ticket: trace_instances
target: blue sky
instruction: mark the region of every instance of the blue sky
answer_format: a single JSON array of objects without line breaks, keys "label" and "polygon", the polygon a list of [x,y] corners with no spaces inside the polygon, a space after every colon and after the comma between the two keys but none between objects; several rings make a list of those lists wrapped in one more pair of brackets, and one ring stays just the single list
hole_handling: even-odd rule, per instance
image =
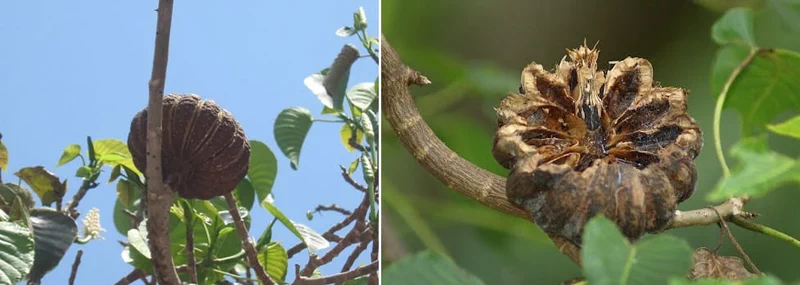
[{"label": "blue sky", "polygon": [[[336,213],[327,213],[307,222],[304,213],[320,204],[336,203],[347,208],[354,208],[362,196],[342,181],[337,165],[347,165],[358,153],[348,153],[338,141],[339,125],[318,123],[313,126],[303,148],[298,171],[293,171],[275,143],[272,130],[275,117],[284,108],[303,105],[318,117],[322,106],[302,82],[305,77],[328,66],[345,42],[360,46],[356,38],[339,38],[334,33],[338,27],[352,24],[352,14],[360,5],[365,8],[370,24],[368,34],[378,36],[378,1],[175,1],[166,92],[193,93],[212,99],[231,112],[242,125],[249,139],[263,140],[278,156],[279,172],[273,189],[277,206],[291,219],[304,223],[321,232],[340,220]],[[85,144],[85,137],[126,139],[130,122],[134,114],[146,106],[153,51],[157,1],[3,1],[0,5],[0,132],[10,153],[9,170],[2,173],[5,182],[16,182],[13,172],[25,166],[43,165],[70,183],[65,201],[72,197],[81,181],[74,176],[78,161],[55,168],[63,148],[72,143]],[[78,208],[83,213],[94,207],[99,207],[105,239],[71,247],[57,268],[44,278],[43,284],[65,284],[77,249],[85,250],[77,280],[78,284],[109,284],[117,281],[133,268],[120,259],[121,247],[116,240],[126,240],[114,229],[112,214],[116,194],[114,185],[103,184],[89,192]],[[351,73],[350,85],[374,81],[379,67],[367,57],[356,62]],[[252,236],[258,236],[270,217],[264,209],[254,207]],[[277,228],[273,238],[289,248],[299,241],[284,228]],[[340,259],[321,270],[327,274],[338,272],[345,260]],[[308,255],[302,252],[290,261],[290,277],[295,263],[305,264]],[[355,264],[365,264],[368,259],[363,258]]]}]

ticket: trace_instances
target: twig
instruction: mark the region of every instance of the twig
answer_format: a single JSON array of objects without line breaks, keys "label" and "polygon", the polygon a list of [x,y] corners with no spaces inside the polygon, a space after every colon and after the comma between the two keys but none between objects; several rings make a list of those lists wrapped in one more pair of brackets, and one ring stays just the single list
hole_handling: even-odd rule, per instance
[{"label": "twig", "polygon": [[748,264],[755,272],[755,273],[759,275],[763,275],[763,274],[752,261],[746,253],[741,246],[736,240],[734,236],[728,227],[726,222],[722,216],[716,210],[712,208],[716,213],[720,220],[719,225],[724,231],[727,235],[734,246],[743,258]]},{"label": "twig", "polygon": [[743,217],[735,215],[731,217],[731,221],[735,224],[743,228],[769,236],[773,237],[777,239],[785,241],[797,247],[800,247],[800,240],[799,240],[784,233],[769,227],[748,220]]},{"label": "twig", "polygon": [[328,206],[323,205],[319,205],[315,208],[315,212],[330,211],[332,211],[340,213],[343,215],[347,216],[352,214],[352,212],[348,210],[342,208],[335,204],[332,204]]},{"label": "twig", "polygon": [[191,221],[187,220],[185,224],[186,224],[186,245],[185,245],[187,261],[187,273],[189,277],[191,283],[197,284],[198,283],[197,279],[196,264],[194,253],[194,245],[193,230],[193,226]]},{"label": "twig", "polygon": [[227,203],[237,231],[241,239],[243,249],[245,250],[250,267],[255,271],[256,275],[261,282],[265,284],[272,285],[276,284],[266,273],[257,258],[257,252],[253,244],[250,239],[249,235],[239,212],[235,199],[231,193],[226,193],[224,197]]},{"label": "twig", "polygon": [[[356,278],[368,274],[372,273],[377,272],[378,268],[378,263],[379,262],[375,261],[365,266],[359,267],[353,270],[319,278],[308,278],[303,276],[297,275],[300,276],[298,281],[294,282],[294,284],[311,285],[319,285],[337,283],[342,283]],[[299,265],[296,265],[295,269],[296,273],[299,273]]]},{"label": "twig", "polygon": [[348,257],[340,272],[345,272],[350,270],[355,262],[355,261],[368,246],[371,240],[367,239],[368,240],[362,240],[359,244]]},{"label": "twig", "polygon": [[342,172],[342,176],[346,182],[354,187],[355,189],[365,193],[368,192],[368,188],[365,186],[360,184],[353,179],[347,171],[346,168],[340,165],[340,168]]},{"label": "twig", "polygon": [[[145,277],[149,276],[146,272],[140,269],[133,269],[132,271],[115,283],[115,285],[127,285],[141,279],[146,281]],[[176,268],[176,272],[184,272],[188,269],[184,264]]]},{"label": "twig", "polygon": [[301,276],[310,276],[313,272],[317,268],[332,261],[334,257],[340,255],[343,250],[353,244],[359,241],[361,235],[366,227],[363,222],[359,221],[355,225],[345,237],[324,255],[321,258],[311,255],[308,262],[301,272],[298,278]]},{"label": "twig", "polygon": [[81,186],[71,200],[67,204],[63,211],[67,215],[74,219],[78,218],[79,214],[76,209],[80,201],[86,194],[89,190],[94,188],[98,186],[99,184],[91,180],[84,180]]},{"label": "twig", "polygon": [[76,278],[77,273],[79,266],[81,262],[81,258],[83,253],[83,250],[78,249],[72,268],[70,276],[68,282],[69,285],[73,285]]},{"label": "twig", "polygon": [[720,94],[719,95],[715,107],[714,116],[713,133],[715,144],[715,150],[723,171],[723,176],[727,176],[730,175],[730,171],[725,159],[721,143],[720,124],[721,126],[721,115],[725,100],[726,100],[729,89],[742,70],[748,66],[757,54],[766,50],[754,47],[750,49],[748,56],[731,72],[731,73],[727,79]]},{"label": "twig", "polygon": [[166,285],[176,285],[180,283],[173,261],[170,249],[169,230],[169,209],[174,199],[174,192],[164,185],[161,168],[162,164],[161,150],[162,142],[162,103],[167,69],[173,4],[173,0],[159,0],[152,73],[149,83],[149,98],[147,112],[146,176],[147,180],[147,193],[146,197],[149,208],[147,215],[147,225],[149,244],[151,251],[155,277],[159,284]]},{"label": "twig", "polygon": [[[369,206],[369,199],[366,194],[361,203],[354,211],[352,215],[347,216],[343,221],[331,227],[329,230],[322,234],[323,237],[330,241],[335,241],[330,238],[335,236],[335,232],[340,230],[348,225],[357,219],[356,213],[363,211],[365,213]],[[304,243],[299,243],[286,251],[289,258],[291,258],[296,254],[307,247]],[[337,243],[341,240],[336,240]]]}]

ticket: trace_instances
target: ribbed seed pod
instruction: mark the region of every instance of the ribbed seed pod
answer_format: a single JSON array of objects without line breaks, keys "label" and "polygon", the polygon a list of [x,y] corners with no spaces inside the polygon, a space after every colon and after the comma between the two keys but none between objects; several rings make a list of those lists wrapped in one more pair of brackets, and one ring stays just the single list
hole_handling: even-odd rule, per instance
[{"label": "ribbed seed pod", "polygon": [[496,109],[498,116],[498,126],[493,147],[493,154],[499,163],[510,170],[506,188],[509,201],[529,211],[536,224],[549,234],[565,237],[579,246],[584,224],[593,216],[602,214],[616,222],[624,234],[633,241],[644,233],[661,231],[673,217],[677,204],[692,195],[696,179],[694,160],[702,146],[701,132],[695,121],[687,113],[687,91],[680,88],[654,86],[652,65],[646,59],[630,58],[617,62],[609,72],[597,71],[598,50],[583,46],[568,52],[569,59],[562,59],[554,73],[545,71],[541,65],[532,63],[523,70],[519,94],[509,94]]},{"label": "ribbed seed pod", "polygon": [[[213,100],[202,100],[199,96],[170,94],[163,98],[162,131],[162,172],[165,182],[183,198],[194,198],[207,200],[231,192],[247,173],[249,165],[250,145],[240,125],[229,112],[221,108]],[[144,172],[146,168],[146,149],[147,111],[145,108],[134,117],[128,137],[128,146],[136,166]]]}]

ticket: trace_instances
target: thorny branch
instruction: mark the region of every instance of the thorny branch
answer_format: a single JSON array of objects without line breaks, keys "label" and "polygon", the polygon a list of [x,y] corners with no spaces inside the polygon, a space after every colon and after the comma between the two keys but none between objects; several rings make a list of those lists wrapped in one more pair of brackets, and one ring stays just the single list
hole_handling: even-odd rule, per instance
[{"label": "thorny branch", "polygon": [[[435,134],[420,115],[409,90],[411,84],[423,86],[431,83],[426,77],[404,64],[395,50],[382,34],[381,39],[382,58],[381,75],[382,80],[381,89],[382,108],[385,116],[403,145],[424,168],[449,188],[493,209],[512,215],[527,219],[531,219],[528,213],[516,207],[506,199],[505,190],[506,179],[485,170],[464,159],[447,147]],[[743,197],[737,197],[729,200],[711,209],[702,209],[682,212],[678,211],[667,229],[715,224],[720,222],[720,216],[726,220],[745,221],[749,214],[741,210],[747,199]],[[550,236],[559,250],[580,265],[580,248],[559,237]],[[787,239],[774,233],[772,236],[794,243],[792,238]],[[753,227],[743,227],[753,231]],[[755,230],[762,233],[766,231]],[[719,216],[714,213],[719,211]]]},{"label": "thorny branch", "polygon": [[164,185],[161,168],[162,127],[161,129],[163,96],[168,62],[169,44],[173,6],[173,0],[159,0],[152,74],[149,83],[149,99],[147,111],[148,116],[146,154],[147,202],[149,206],[147,217],[147,225],[149,243],[156,280],[163,285],[176,285],[180,283],[173,261],[170,249],[169,232],[169,209],[174,199],[174,193]]}]

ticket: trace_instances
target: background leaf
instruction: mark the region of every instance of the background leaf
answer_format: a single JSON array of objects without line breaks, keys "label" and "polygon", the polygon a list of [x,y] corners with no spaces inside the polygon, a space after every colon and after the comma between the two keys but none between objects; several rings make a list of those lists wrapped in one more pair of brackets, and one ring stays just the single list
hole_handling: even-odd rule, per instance
[{"label": "background leaf", "polygon": [[70,246],[71,246],[77,235],[77,226],[74,220],[60,212],[49,209],[33,209],[30,214],[30,223],[32,226],[35,243],[35,256],[33,266],[31,269],[29,279],[35,280],[39,280],[48,272],[57,266]]},{"label": "background leaf", "polygon": [[767,149],[766,137],[744,139],[732,147],[731,155],[739,161],[736,167],[729,176],[721,178],[714,191],[709,194],[708,199],[714,201],[720,201],[732,197],[746,195],[754,197],[762,197],[770,191],[790,182],[800,183],[800,162],[776,152]]},{"label": "background leaf", "polygon": [[775,133],[783,135],[800,139],[800,114],[782,123],[774,125],[767,125],[768,129]]},{"label": "background leaf", "polygon": [[276,207],[272,203],[269,199],[266,199],[261,202],[261,206],[266,209],[276,218],[288,229],[303,242],[306,242],[303,235],[299,232],[294,223],[290,220]]},{"label": "background leaf", "polygon": [[[800,110],[800,54],[788,50],[775,49],[759,53],[746,68],[742,70],[737,79],[731,86],[728,92],[724,107],[734,109],[740,112],[744,136],[750,136],[761,130],[777,116],[784,112]],[[717,96],[734,68],[739,65],[748,53],[748,49],[739,47],[725,47],[718,52],[712,75],[712,92]]]},{"label": "background leaf", "polygon": [[80,154],[81,148],[79,144],[71,144],[65,148],[56,166],[57,167],[67,163],[73,160]]},{"label": "background leaf", "polygon": [[439,254],[427,251],[424,251],[401,259],[382,270],[382,284],[389,285],[398,284],[413,284],[466,285],[473,285],[484,284],[481,280],[460,268],[448,258]]},{"label": "background leaf", "polygon": [[708,279],[692,281],[680,278],[674,278],[670,280],[669,284],[672,285],[779,285],[783,284],[782,282],[773,276],[768,275],[761,277],[752,279],[744,280],[728,280]]},{"label": "background leaf", "polygon": [[623,236],[613,222],[602,216],[593,218],[586,224],[583,237],[583,247],[581,253],[583,264],[584,274],[589,284],[597,285],[610,284],[650,284],[667,282],[671,276],[684,276],[690,268],[692,263],[692,250],[685,241],[666,235],[660,235],[644,240],[632,245]]},{"label": "background leaf", "polygon": [[33,235],[28,228],[19,225],[15,223],[4,221],[0,221],[0,252],[4,253],[0,255],[0,284],[7,285],[17,284],[29,273],[34,261],[34,240]]},{"label": "background leaf", "polygon": [[51,172],[47,170],[42,166],[37,166],[35,167],[26,167],[19,170],[15,175],[19,177],[28,184],[39,197],[43,205],[49,205],[63,197],[66,191],[66,179],[62,184],[57,176]]},{"label": "background leaf", "polygon": [[744,8],[735,8],[726,12],[712,27],[712,37],[714,41],[721,45],[727,45],[731,44],[735,45],[752,46],[756,46],[753,29],[753,15],[750,9]]},{"label": "background leaf", "polygon": [[[248,174],[247,174],[253,189],[255,189],[259,201],[261,201],[269,195],[272,189],[278,169],[277,161],[274,154],[267,145],[260,141],[250,139],[251,151]],[[248,209],[252,208],[252,200],[250,206]],[[298,156],[299,154],[299,147],[298,149]]]},{"label": "background leaf", "polygon": [[270,242],[266,247],[262,248],[258,255],[258,259],[269,275],[273,280],[280,281],[281,284],[285,279],[288,266],[288,256],[286,250],[282,247],[280,243],[274,242]]},{"label": "background leaf", "polygon": [[290,159],[291,167],[296,170],[299,164],[299,158],[303,143],[313,122],[313,120],[309,110],[301,107],[296,107],[283,110],[276,118],[274,126],[274,136],[279,147],[286,157]]},{"label": "background leaf", "polygon": [[22,201],[26,211],[35,206],[35,202],[30,191],[30,190],[11,183],[4,184],[0,184],[0,209],[7,213],[10,213],[11,208],[14,203],[17,199],[18,196],[21,202]]}]

